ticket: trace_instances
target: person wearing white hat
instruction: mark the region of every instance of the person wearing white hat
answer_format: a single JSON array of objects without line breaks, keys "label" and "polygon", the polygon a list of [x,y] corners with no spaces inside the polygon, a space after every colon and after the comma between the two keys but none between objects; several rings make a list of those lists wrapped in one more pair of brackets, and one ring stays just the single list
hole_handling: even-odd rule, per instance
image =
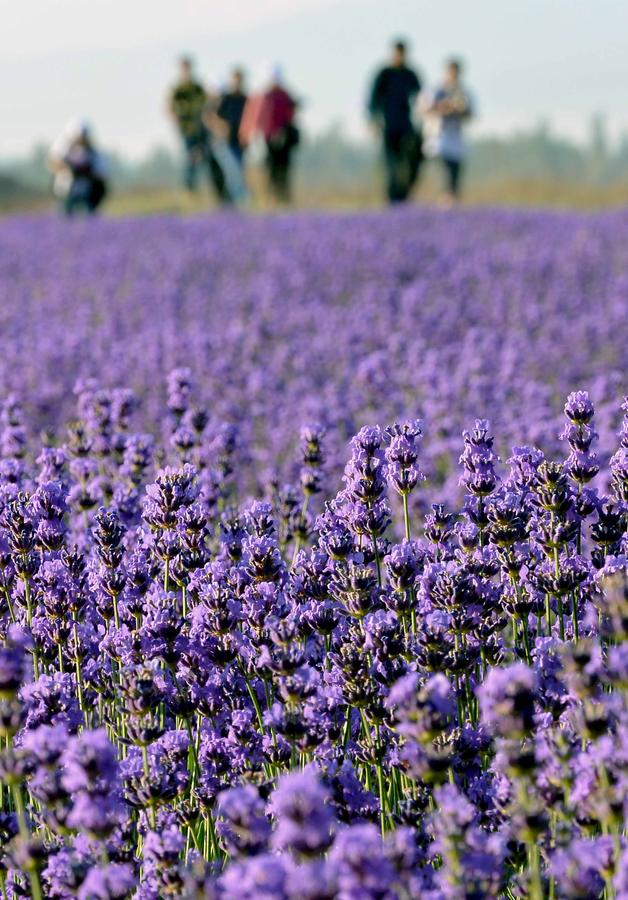
[{"label": "person wearing white hat", "polygon": [[81,209],[90,214],[95,213],[105,198],[107,191],[106,177],[107,173],[106,161],[102,154],[96,149],[89,126],[85,121],[73,120],[66,126],[63,133],[52,145],[48,159],[48,166],[54,175],[53,192],[59,199],[66,214],[71,215]]},{"label": "person wearing white hat", "polygon": [[290,174],[293,152],[299,143],[300,135],[295,120],[298,104],[284,86],[282,68],[278,65],[273,65],[264,80],[262,90],[249,98],[245,108],[240,129],[240,138],[245,147],[259,134],[264,138],[266,144],[268,180],[271,196],[279,203],[288,203],[291,198]]}]

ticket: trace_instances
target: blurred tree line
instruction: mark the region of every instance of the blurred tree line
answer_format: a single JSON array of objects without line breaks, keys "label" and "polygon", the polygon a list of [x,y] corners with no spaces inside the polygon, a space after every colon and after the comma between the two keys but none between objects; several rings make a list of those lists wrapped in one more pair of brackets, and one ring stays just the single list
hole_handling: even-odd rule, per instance
[{"label": "blurred tree line", "polygon": [[[605,186],[628,182],[628,133],[612,145],[608,139],[604,118],[597,114],[591,120],[588,140],[581,143],[556,135],[547,122],[541,122],[534,130],[516,132],[506,137],[478,137],[473,140],[468,171],[468,183],[518,181],[560,182]],[[330,196],[335,191],[358,192],[373,181],[380,158],[376,142],[361,142],[347,138],[340,125],[335,124],[319,136],[304,136],[298,157],[298,181],[306,188],[324,189]],[[127,191],[177,187],[180,182],[180,159],[176,152],[164,146],[155,146],[142,159],[132,161],[115,152],[108,152],[112,182],[116,191]],[[26,199],[47,194],[50,188],[50,176],[46,168],[47,145],[40,143],[23,159],[0,161],[0,202],[14,201],[22,196]]]}]

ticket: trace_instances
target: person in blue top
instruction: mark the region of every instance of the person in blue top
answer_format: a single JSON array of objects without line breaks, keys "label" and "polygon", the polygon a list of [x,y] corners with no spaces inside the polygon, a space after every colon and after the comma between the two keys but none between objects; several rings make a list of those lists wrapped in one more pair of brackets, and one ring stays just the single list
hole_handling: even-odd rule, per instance
[{"label": "person in blue top", "polygon": [[415,70],[407,65],[407,51],[405,42],[400,40],[393,44],[391,61],[378,72],[373,82],[369,102],[369,115],[382,136],[387,176],[387,195],[390,203],[402,202],[407,199],[417,179],[420,165],[422,140],[418,129],[413,120],[413,108],[421,87],[421,82]]},{"label": "person in blue top", "polygon": [[462,170],[467,153],[467,145],[464,134],[464,127],[474,113],[471,97],[461,81],[461,63],[453,58],[446,63],[444,81],[436,90],[422,97],[421,104],[425,119],[425,129],[426,133],[425,148],[427,155],[439,158],[443,164],[446,179],[444,204],[449,207],[454,205],[459,201]]}]

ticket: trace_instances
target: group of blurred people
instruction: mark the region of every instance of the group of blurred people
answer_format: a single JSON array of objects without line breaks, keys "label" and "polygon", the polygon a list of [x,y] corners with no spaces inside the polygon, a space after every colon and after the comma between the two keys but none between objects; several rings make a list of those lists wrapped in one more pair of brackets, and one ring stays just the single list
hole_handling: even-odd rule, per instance
[{"label": "group of blurred people", "polygon": [[[291,198],[291,172],[294,153],[301,139],[296,120],[299,104],[285,85],[280,66],[268,68],[256,91],[247,92],[243,70],[235,67],[224,90],[203,84],[197,76],[191,58],[183,57],[179,62],[178,79],[168,94],[167,110],[180,136],[184,158],[184,185],[191,193],[198,188],[200,173],[206,175],[221,205],[240,204],[248,197],[245,163],[248,148],[258,139],[264,143],[269,194],[278,203],[288,203]],[[452,59],[446,65],[443,81],[435,90],[425,89],[417,72],[408,62],[405,41],[394,42],[390,61],[378,71],[370,90],[368,112],[373,125],[381,135],[386,171],[386,192],[390,204],[407,200],[417,182],[425,157],[440,158],[445,174],[444,204],[451,206],[458,201],[466,149],[464,126],[474,113],[471,98],[461,79],[461,63]],[[96,148],[87,123],[72,122],[50,150],[49,166],[54,176],[54,190],[68,216],[80,209],[95,213],[107,194],[107,162]]]},{"label": "group of blurred people", "polygon": [[300,137],[295,120],[298,103],[284,85],[281,68],[276,65],[265,74],[259,91],[247,95],[242,69],[233,69],[227,90],[221,91],[203,85],[195,75],[191,59],[184,57],[180,62],[178,80],[169,94],[168,109],[182,140],[185,160],[184,175],[185,186],[192,192],[197,188],[199,171],[205,170],[220,202],[224,204],[238,203],[246,199],[247,193],[244,165],[247,148],[259,135],[265,142],[267,175],[270,194],[277,202],[288,203],[291,196],[291,162]]},{"label": "group of blurred people", "polygon": [[370,92],[369,114],[377,130],[381,132],[387,176],[387,196],[390,203],[399,203],[408,199],[418,179],[423,161],[427,158],[437,158],[441,161],[445,175],[444,205],[451,206],[457,202],[460,193],[461,177],[467,146],[464,136],[464,127],[473,114],[473,106],[470,96],[461,79],[462,66],[458,60],[452,59],[446,63],[443,80],[436,89],[424,88],[417,72],[408,64],[406,43],[399,40],[393,44],[390,62],[377,73]]},{"label": "group of blurred people", "polygon": [[[167,108],[181,139],[184,156],[184,184],[191,193],[197,189],[200,175],[206,174],[219,202],[225,205],[242,203],[249,195],[243,166],[247,149],[257,137],[264,141],[269,192],[277,203],[288,203],[291,198],[291,165],[294,151],[301,139],[296,120],[298,103],[284,85],[280,66],[268,68],[258,91],[246,94],[243,70],[235,68],[224,91],[203,85],[195,74],[192,61],[186,56],[180,60],[178,79],[168,95]],[[95,213],[107,195],[107,160],[95,146],[89,126],[86,122],[72,121],[51,147],[47,164],[53,175],[53,189],[65,214],[72,215],[78,211]]]}]

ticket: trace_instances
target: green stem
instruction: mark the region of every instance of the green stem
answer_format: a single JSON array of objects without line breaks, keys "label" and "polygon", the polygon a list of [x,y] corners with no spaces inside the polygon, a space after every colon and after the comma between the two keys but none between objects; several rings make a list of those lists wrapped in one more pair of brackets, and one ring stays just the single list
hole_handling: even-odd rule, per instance
[{"label": "green stem", "polygon": [[[20,784],[14,783],[12,789],[17,816],[20,835],[25,842],[29,841],[31,837],[26,818],[21,786]],[[28,874],[31,890],[32,900],[42,900],[43,896],[38,872],[34,869],[29,869]]]},{"label": "green stem", "polygon": [[[142,745],[142,756],[144,773],[147,783],[150,783],[150,773],[148,755],[148,750],[146,745]],[[148,815],[150,826],[154,831],[156,827],[156,822],[155,811],[151,803],[148,808]]]},{"label": "green stem", "polygon": [[382,764],[376,765],[377,771],[378,788],[380,799],[380,829],[383,838],[386,832],[387,808],[387,796],[384,781]]},{"label": "green stem", "polygon": [[118,609],[117,596],[115,593],[112,597],[113,601],[114,623],[117,631],[120,627],[119,613]]},{"label": "green stem", "polygon": [[559,634],[561,641],[565,641],[565,631],[564,610],[562,598],[563,597],[557,596],[557,603],[559,618]]},{"label": "green stem", "polygon": [[[559,617],[559,631],[560,639],[564,641],[565,637],[564,618],[564,611],[562,599],[557,593],[556,598]],[[560,573],[559,552],[558,547],[554,546],[554,569],[556,580],[558,580]]]},{"label": "green stem", "polygon": [[85,709],[84,701],[82,675],[80,661],[78,632],[76,619],[74,620],[73,625],[74,646],[75,654],[75,670],[77,682],[77,689],[79,705],[83,713],[84,718],[87,725],[87,713]]},{"label": "green stem", "polygon": [[407,541],[411,540],[409,513],[408,495],[404,493],[402,496],[404,519],[405,537]]},{"label": "green stem", "polygon": [[528,626],[527,619],[525,615],[521,617],[522,633],[524,648],[527,664],[530,665],[532,664],[531,653],[529,643]]},{"label": "green stem", "polygon": [[372,539],[374,556],[376,565],[378,584],[381,589],[382,586],[382,578],[381,567],[378,548],[376,536],[373,534]]},{"label": "green stem", "polygon": [[[294,565],[299,551],[301,547],[300,537],[297,535],[295,542],[292,560],[291,565],[291,569]],[[302,506],[301,513],[301,518],[303,519],[307,512],[309,501],[309,495],[306,495]]]},{"label": "green stem", "polygon": [[[8,589],[4,587],[3,591],[8,607],[11,619],[14,625],[16,623],[16,619],[11,601],[10,593]],[[4,569],[2,569],[2,573],[4,574]]]},{"label": "green stem", "polygon": [[530,843],[528,847],[528,857],[530,873],[530,896],[531,900],[543,900],[543,890],[540,871],[540,855],[538,846],[534,843]]},{"label": "green stem", "polygon": [[[24,581],[24,587],[27,612],[27,623],[30,631],[32,623],[32,602],[30,584],[28,577]],[[36,681],[39,677],[39,662],[35,644],[33,647],[33,657],[34,675]]]},{"label": "green stem", "polygon": [[190,720],[187,716],[185,719],[185,723],[189,738],[189,745],[191,752],[193,763],[190,784],[190,797],[193,793],[197,774],[200,772],[200,767],[197,749]]},{"label": "green stem", "polygon": [[574,591],[572,595],[572,619],[574,635],[574,638],[577,642],[579,639],[578,611],[577,601],[578,597],[578,592]]}]

